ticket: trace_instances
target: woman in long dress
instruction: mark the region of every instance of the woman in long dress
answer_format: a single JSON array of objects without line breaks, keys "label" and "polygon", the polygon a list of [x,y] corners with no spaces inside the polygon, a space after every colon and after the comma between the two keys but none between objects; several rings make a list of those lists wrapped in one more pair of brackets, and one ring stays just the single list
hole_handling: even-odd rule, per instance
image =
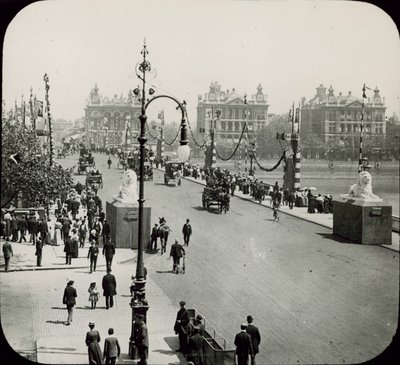
[{"label": "woman in long dress", "polygon": [[94,322],[89,322],[89,325],[90,331],[87,332],[86,339],[85,341],[87,346],[88,346],[88,350],[89,364],[102,364],[102,360],[103,358],[101,349],[99,344],[100,340],[100,336],[98,331],[94,330],[95,324]]}]

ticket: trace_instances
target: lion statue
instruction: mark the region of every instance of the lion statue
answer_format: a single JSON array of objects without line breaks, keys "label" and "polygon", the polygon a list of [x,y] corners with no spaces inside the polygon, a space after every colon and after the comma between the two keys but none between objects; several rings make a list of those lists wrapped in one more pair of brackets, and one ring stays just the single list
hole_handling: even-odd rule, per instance
[{"label": "lion statue", "polygon": [[129,169],[124,172],[120,188],[119,194],[113,196],[114,199],[121,202],[121,203],[138,204],[138,200],[139,198],[137,192],[137,176],[134,170]]},{"label": "lion statue", "polygon": [[372,178],[371,174],[367,171],[361,171],[358,175],[357,183],[352,185],[349,190],[349,193],[345,195],[340,195],[343,197],[350,198],[354,198],[371,201],[383,201],[372,192]]}]

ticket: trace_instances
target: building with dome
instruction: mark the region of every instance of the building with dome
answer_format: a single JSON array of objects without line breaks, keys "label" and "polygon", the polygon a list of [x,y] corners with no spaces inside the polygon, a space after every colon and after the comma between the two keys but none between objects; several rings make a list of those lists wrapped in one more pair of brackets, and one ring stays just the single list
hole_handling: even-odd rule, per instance
[{"label": "building with dome", "polygon": [[99,93],[99,89],[97,83],[91,91],[85,107],[85,123],[86,141],[87,145],[95,144],[98,147],[115,147],[127,144],[130,146],[135,142],[134,138],[138,133],[140,126],[139,117],[141,113],[141,104],[137,97],[130,92],[127,97],[114,95],[114,98],[102,97]]},{"label": "building with dome", "polygon": [[[350,90],[346,96],[339,92],[336,96],[332,84],[328,90],[321,84],[316,89],[316,95],[306,103],[304,97],[302,102],[300,124],[300,135],[302,139],[311,134],[317,135],[326,146],[333,145],[338,145],[353,149],[359,143],[362,106],[362,99],[354,96]],[[386,137],[385,98],[381,98],[379,89],[376,86],[375,90],[367,91],[371,96],[364,99],[364,116],[363,120],[364,130],[364,135],[375,137]]]},{"label": "building with dome", "polygon": [[[247,121],[249,128],[255,131],[261,130],[267,123],[268,108],[267,95],[263,93],[261,84],[258,85],[256,94],[247,97],[247,104],[244,103],[244,95],[239,94],[235,89],[222,91],[218,82],[212,82],[208,93],[198,97],[197,116],[197,127],[200,132],[208,132],[211,127],[215,128],[216,137],[225,141],[238,142],[240,136],[245,122]],[[247,120],[246,117],[246,109],[247,111]]]}]

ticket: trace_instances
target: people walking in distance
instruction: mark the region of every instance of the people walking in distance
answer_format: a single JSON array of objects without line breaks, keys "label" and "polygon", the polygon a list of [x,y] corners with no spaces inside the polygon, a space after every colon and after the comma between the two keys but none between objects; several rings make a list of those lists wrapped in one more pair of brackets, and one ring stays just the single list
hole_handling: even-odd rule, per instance
[{"label": "people walking in distance", "polygon": [[177,352],[187,353],[188,335],[190,329],[189,325],[190,319],[190,315],[185,306],[186,305],[185,301],[180,301],[180,309],[177,313],[177,315],[174,327],[174,332],[178,335],[179,341],[179,348],[175,351]]},{"label": "people walking in distance", "polygon": [[63,220],[63,225],[62,230],[64,242],[66,242],[66,241],[69,236],[70,231],[71,227],[71,223],[69,219],[65,216]]},{"label": "people walking in distance", "polygon": [[102,364],[103,354],[102,356],[101,349],[99,343],[101,340],[99,332],[96,330],[94,330],[95,324],[94,322],[89,322],[89,325],[90,331],[87,332],[85,342],[88,347],[88,350],[89,364]]},{"label": "people walking in distance", "polygon": [[3,218],[5,222],[5,238],[9,238],[11,234],[11,222],[12,218],[11,213],[7,210]]},{"label": "people walking in distance", "polygon": [[110,224],[106,221],[108,220],[104,220],[104,221],[101,234],[102,234],[103,242],[103,246],[107,240],[107,239],[110,235],[111,231]]},{"label": "people walking in distance", "polygon": [[107,161],[108,167],[108,169],[110,169],[112,162],[110,155]]},{"label": "people walking in distance", "polygon": [[147,365],[148,350],[149,344],[148,335],[148,331],[146,323],[144,321],[145,318],[143,314],[138,314],[134,323],[134,342],[137,349],[138,355],[140,360],[137,365]]},{"label": "people walking in distance", "polygon": [[82,218],[82,220],[79,226],[79,246],[80,248],[84,248],[85,241],[88,229],[87,230],[87,225],[84,218]]},{"label": "people walking in distance", "polygon": [[183,225],[182,234],[183,232],[184,244],[186,246],[190,245],[189,244],[190,237],[192,233],[192,228],[189,219],[186,219],[186,223]]},{"label": "people walking in distance", "polygon": [[97,289],[96,282],[91,282],[88,290],[89,294],[89,300],[91,303],[91,309],[95,309],[98,301],[99,299],[99,293]]},{"label": "people walking in distance", "polygon": [[106,267],[108,271],[108,269],[111,271],[113,257],[115,253],[115,247],[113,243],[111,242],[109,237],[108,237],[106,242],[103,246],[102,254],[105,256],[106,262]]},{"label": "people walking in distance", "polygon": [[66,255],[66,264],[72,265],[71,264],[73,252],[73,243],[71,238],[68,233],[68,235],[65,239],[64,247],[64,251]]},{"label": "people walking in distance", "polygon": [[88,259],[90,259],[90,273],[92,273],[94,271],[96,271],[97,260],[99,252],[99,248],[97,243],[93,240],[91,241],[91,245],[88,251]]},{"label": "people walking in distance", "polygon": [[34,246],[36,244],[36,240],[38,231],[38,227],[39,223],[38,224],[37,218],[35,212],[31,212],[31,215],[28,222],[28,228],[30,235],[30,244],[31,242]]},{"label": "people walking in distance", "polygon": [[[103,226],[101,222],[100,222],[98,217],[96,217],[94,223],[94,227],[93,227],[96,231],[97,242],[102,234],[103,228]],[[105,243],[103,239],[103,244]]]},{"label": "people walking in distance", "polygon": [[204,363],[204,341],[205,343],[204,337],[200,335],[199,330],[199,328],[195,326],[192,331],[191,335],[188,342],[188,354],[187,359],[188,361],[192,361],[195,365],[203,365]]},{"label": "people walking in distance", "polygon": [[152,229],[150,240],[150,249],[156,251],[157,249],[157,245],[158,233],[158,225],[156,222],[154,226]]},{"label": "people walking in distance", "polygon": [[102,280],[103,296],[105,296],[106,305],[106,309],[108,309],[114,305],[113,296],[117,294],[116,289],[117,286],[115,276],[111,273],[111,269],[107,269],[107,273],[103,278]]},{"label": "people walking in distance", "polygon": [[120,347],[118,340],[115,336],[113,336],[114,332],[114,328],[110,328],[109,327],[108,332],[109,338],[108,336],[105,340],[103,355],[105,360],[105,364],[108,365],[115,365],[116,361],[116,359],[120,357],[121,350]]},{"label": "people walking in distance", "polygon": [[18,234],[19,218],[18,220],[15,213],[12,213],[11,215],[12,219],[11,222],[12,242],[17,242],[18,240]]},{"label": "people walking in distance", "polygon": [[9,268],[9,264],[10,260],[13,255],[13,250],[8,237],[6,237],[6,242],[4,243],[2,248],[5,262],[5,271],[7,272]]},{"label": "people walking in distance", "polygon": [[261,338],[259,330],[256,326],[253,325],[253,318],[251,315],[247,315],[247,324],[246,332],[251,336],[252,342],[253,354],[251,357],[251,365],[256,365],[256,356],[258,352],[259,354],[259,347],[261,340]]},{"label": "people walking in distance", "polygon": [[63,300],[63,304],[65,304],[67,308],[68,314],[66,325],[70,325],[73,319],[73,307],[75,306],[76,302],[77,293],[76,289],[72,286],[74,282],[75,281],[72,280],[68,281],[67,285],[64,291]]},{"label": "people walking in distance", "polygon": [[42,257],[42,253],[44,244],[44,240],[40,237],[36,239],[36,250],[35,254],[37,258],[37,266],[40,267],[41,265]]},{"label": "people walking in distance", "polygon": [[246,332],[247,325],[246,323],[241,325],[241,330],[235,337],[234,344],[236,347],[237,365],[248,365],[249,361],[249,356],[253,356],[252,340],[250,335]]},{"label": "people walking in distance", "polygon": [[48,237],[47,236],[49,232],[49,229],[48,224],[45,218],[42,218],[40,224],[39,223],[39,228],[41,239],[44,242],[42,243],[47,243],[47,242]]},{"label": "people walking in distance", "polygon": [[62,240],[62,233],[61,235],[62,229],[62,223],[57,220],[54,224],[54,234],[53,239],[54,245],[59,246]]},{"label": "people walking in distance", "polygon": [[89,233],[89,241],[92,241],[93,240],[98,243],[99,239],[98,240],[97,232],[95,228],[92,228]]},{"label": "people walking in distance", "polygon": [[179,244],[179,241],[176,237],[175,239],[175,243],[171,246],[170,255],[173,259],[173,270],[177,275],[179,272],[180,264],[180,260],[185,254],[185,250],[181,244]]},{"label": "people walking in distance", "polygon": [[26,241],[25,235],[26,233],[27,227],[27,223],[25,215],[22,215],[21,219],[19,221],[19,227],[20,236],[19,243],[23,243],[22,242],[23,239],[25,243]]}]

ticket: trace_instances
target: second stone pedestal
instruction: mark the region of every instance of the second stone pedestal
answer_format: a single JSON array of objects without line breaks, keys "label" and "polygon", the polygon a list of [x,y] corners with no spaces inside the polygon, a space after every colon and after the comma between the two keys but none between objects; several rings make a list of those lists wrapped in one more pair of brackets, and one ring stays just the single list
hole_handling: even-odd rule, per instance
[{"label": "second stone pedestal", "polygon": [[[115,245],[116,248],[138,248],[138,235],[139,213],[139,208],[137,204],[132,204],[122,203],[118,201],[111,202],[106,201],[106,215],[107,221],[110,225],[111,233],[111,240]],[[143,207],[143,238],[144,242],[143,245],[145,249],[149,240],[151,225],[151,207]]]},{"label": "second stone pedestal", "polygon": [[357,243],[371,245],[379,245],[377,244],[391,245],[392,235],[392,207],[379,202],[370,202],[357,199],[339,199],[333,201],[333,234],[350,240]]}]

